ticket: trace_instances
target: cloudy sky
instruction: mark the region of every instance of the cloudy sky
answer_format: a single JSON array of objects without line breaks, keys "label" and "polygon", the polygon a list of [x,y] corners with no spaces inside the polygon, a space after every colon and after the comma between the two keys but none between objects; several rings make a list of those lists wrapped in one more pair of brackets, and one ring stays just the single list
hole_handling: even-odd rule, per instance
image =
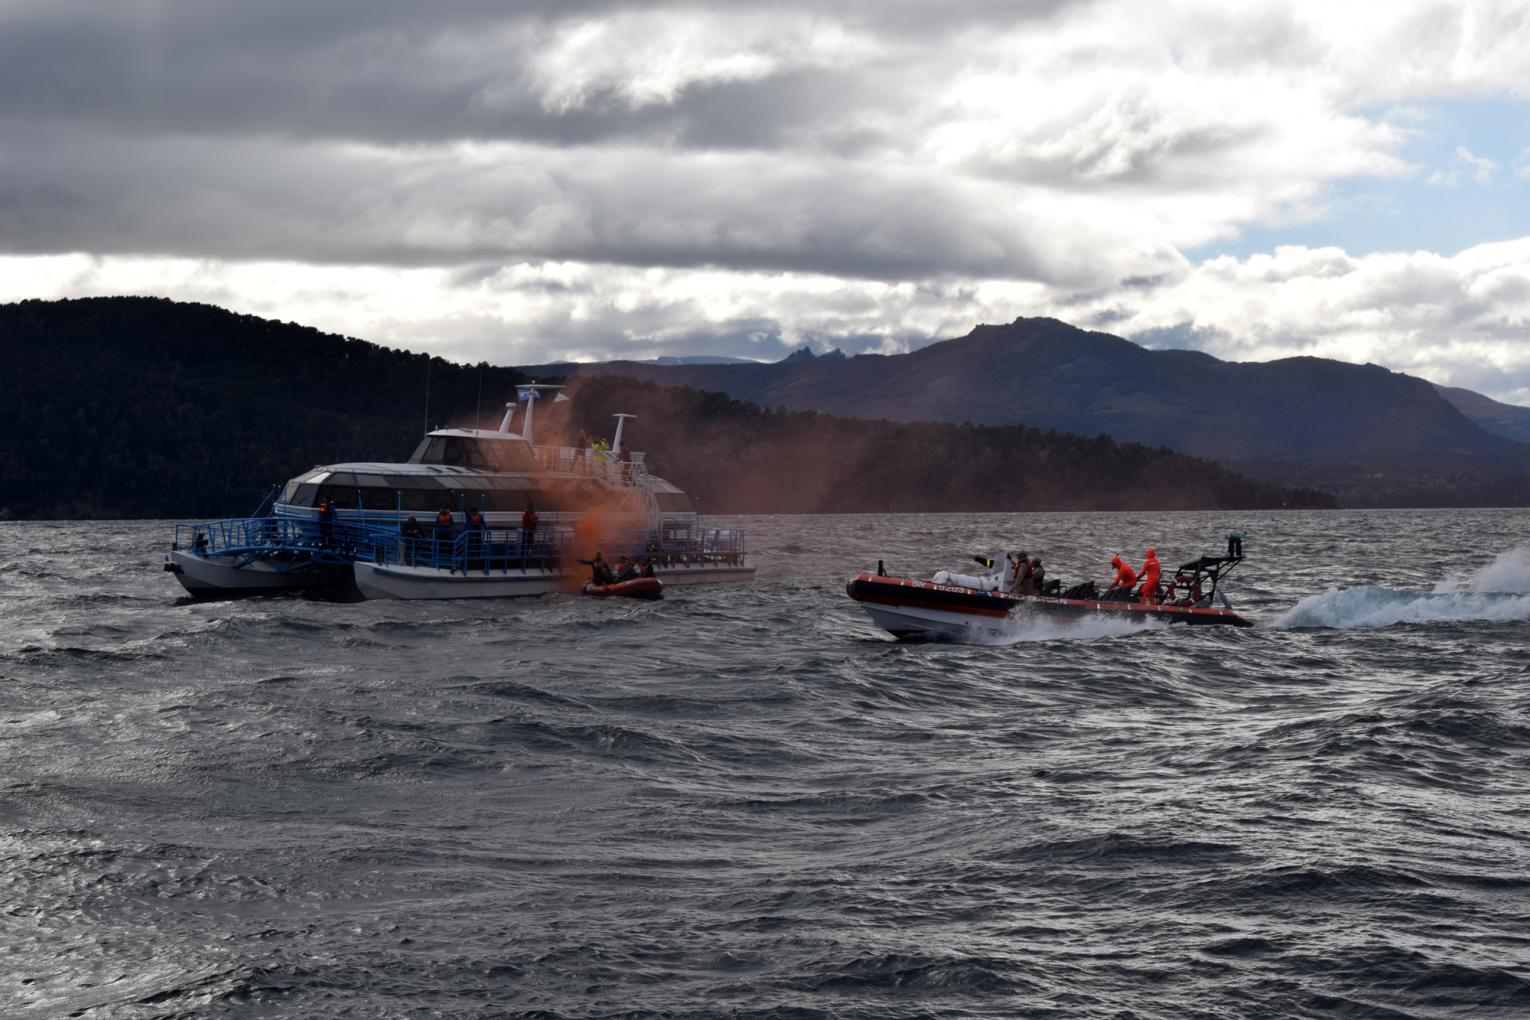
[{"label": "cloudy sky", "polygon": [[1191,346],[1240,361],[1309,353],[1385,365],[1530,405],[1530,0],[1259,3],[1023,0],[846,0],[648,4],[574,0],[327,0],[7,0],[0,4],[0,300],[129,293],[202,301],[460,359],[508,362],[707,353],[776,360],[797,346],[895,352],[1021,315],[1049,315],[1158,346]]}]

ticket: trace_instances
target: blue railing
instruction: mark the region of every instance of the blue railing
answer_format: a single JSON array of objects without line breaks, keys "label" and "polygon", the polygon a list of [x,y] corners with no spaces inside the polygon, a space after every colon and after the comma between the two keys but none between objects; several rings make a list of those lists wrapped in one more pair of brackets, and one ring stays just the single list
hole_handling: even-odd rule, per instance
[{"label": "blue railing", "polygon": [[[550,570],[571,564],[575,535],[573,527],[561,524],[541,528],[534,536],[526,536],[518,529],[455,529],[448,535],[433,533],[409,536],[400,533],[397,518],[323,521],[306,517],[269,516],[176,524],[174,547],[201,555],[234,556],[243,564],[266,558],[295,567],[366,562],[431,568],[461,573],[489,573],[523,569]],[[742,529],[701,527],[667,519],[657,530],[633,531],[604,539],[607,559],[651,557],[659,568],[743,563],[746,537]]]}]

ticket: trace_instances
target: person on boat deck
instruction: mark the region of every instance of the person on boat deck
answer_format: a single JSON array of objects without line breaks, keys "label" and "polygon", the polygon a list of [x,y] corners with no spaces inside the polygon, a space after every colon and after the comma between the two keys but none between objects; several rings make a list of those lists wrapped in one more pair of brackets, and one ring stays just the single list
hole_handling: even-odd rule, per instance
[{"label": "person on boat deck", "polygon": [[322,544],[328,545],[332,543],[334,526],[337,516],[334,501],[328,497],[324,497],[318,507],[318,517]]},{"label": "person on boat deck", "polygon": [[467,530],[474,531],[486,531],[487,527],[484,517],[477,506],[471,506],[466,513],[465,526]]},{"label": "person on boat deck", "polygon": [[416,550],[416,542],[423,537],[423,531],[415,516],[409,515],[400,527],[400,538],[406,540],[403,544],[403,554],[406,563],[413,564]]},{"label": "person on boat deck", "polygon": [[1021,593],[1029,570],[1028,555],[1025,550],[1021,550],[1017,553],[1013,552],[1006,555],[1009,566],[1001,585],[1002,589],[1007,592],[1014,593]]},{"label": "person on boat deck", "polygon": [[619,558],[616,571],[615,579],[615,583],[622,583],[627,581],[636,579],[638,575],[635,564],[629,561],[625,555]]},{"label": "person on boat deck", "polygon": [[1151,547],[1147,549],[1145,562],[1140,572],[1142,580],[1140,603],[1146,605],[1158,604],[1159,600],[1159,581],[1161,573],[1161,566],[1156,556],[1156,547]]},{"label": "person on boat deck", "polygon": [[[1129,594],[1137,582],[1137,575],[1130,565],[1123,561],[1119,555],[1114,555],[1111,560],[1111,564],[1116,568],[1116,574],[1107,591],[1108,593],[1115,593]],[[1120,594],[1115,597],[1120,598]]]},{"label": "person on boat deck", "polygon": [[583,564],[590,565],[592,569],[591,583],[595,585],[608,585],[614,582],[610,566],[604,559],[601,552],[597,551],[590,560],[581,559],[577,561]]},{"label": "person on boat deck", "polygon": [[1045,570],[1039,556],[1032,556],[1029,562],[1029,593],[1035,594],[1042,591],[1045,580]]},{"label": "person on boat deck", "polygon": [[639,571],[639,577],[644,578],[652,578],[655,576],[653,560],[651,556],[645,556],[642,561],[642,565]]},{"label": "person on boat deck", "polygon": [[434,537],[438,541],[449,541],[453,538],[454,522],[452,510],[448,506],[444,506],[437,512]]},{"label": "person on boat deck", "polygon": [[520,551],[523,558],[528,556],[538,524],[538,518],[533,503],[528,500],[521,519],[521,542]]}]

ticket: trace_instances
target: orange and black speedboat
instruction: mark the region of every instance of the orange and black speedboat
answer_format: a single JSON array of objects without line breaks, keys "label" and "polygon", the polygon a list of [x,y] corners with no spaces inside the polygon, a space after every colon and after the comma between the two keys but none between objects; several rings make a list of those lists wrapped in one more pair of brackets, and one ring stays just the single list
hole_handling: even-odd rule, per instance
[{"label": "orange and black speedboat", "polygon": [[[1254,623],[1233,611],[1225,596],[1217,589],[1222,578],[1243,559],[1241,535],[1230,540],[1227,556],[1204,556],[1181,566],[1169,577],[1168,584],[1145,600],[1138,588],[1102,592],[1092,580],[1067,588],[1054,580],[1036,594],[1006,591],[1000,575],[962,575],[939,571],[932,580],[887,575],[880,562],[876,572],[863,571],[847,583],[847,594],[861,604],[877,625],[900,640],[980,641],[1003,635],[1005,621],[1026,612],[1061,619],[1153,620],[1193,624],[1252,627]],[[988,565],[995,561],[980,555],[977,562]]]}]

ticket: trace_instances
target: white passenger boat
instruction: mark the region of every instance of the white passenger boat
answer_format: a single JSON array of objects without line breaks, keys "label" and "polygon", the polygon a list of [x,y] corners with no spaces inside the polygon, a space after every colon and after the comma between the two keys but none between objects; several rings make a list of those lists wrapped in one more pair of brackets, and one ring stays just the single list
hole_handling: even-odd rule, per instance
[{"label": "white passenger boat", "polygon": [[[610,448],[539,446],[533,442],[534,403],[551,385],[517,388],[524,410],[520,433],[510,431],[517,404],[510,404],[498,429],[449,428],[429,432],[405,463],[346,463],[317,467],[287,482],[262,517],[179,524],[165,566],[193,596],[212,597],[306,589],[355,588],[368,598],[483,598],[575,591],[591,574],[579,561],[600,550],[611,562],[621,555],[651,559],[655,573],[667,585],[749,582],[755,575],[740,529],[703,527],[687,494],[646,470],[645,455],[622,447],[622,431],[630,415],[620,413]],[[533,531],[522,532],[522,514],[531,505],[538,518]],[[404,527],[412,516],[420,534]]]}]

